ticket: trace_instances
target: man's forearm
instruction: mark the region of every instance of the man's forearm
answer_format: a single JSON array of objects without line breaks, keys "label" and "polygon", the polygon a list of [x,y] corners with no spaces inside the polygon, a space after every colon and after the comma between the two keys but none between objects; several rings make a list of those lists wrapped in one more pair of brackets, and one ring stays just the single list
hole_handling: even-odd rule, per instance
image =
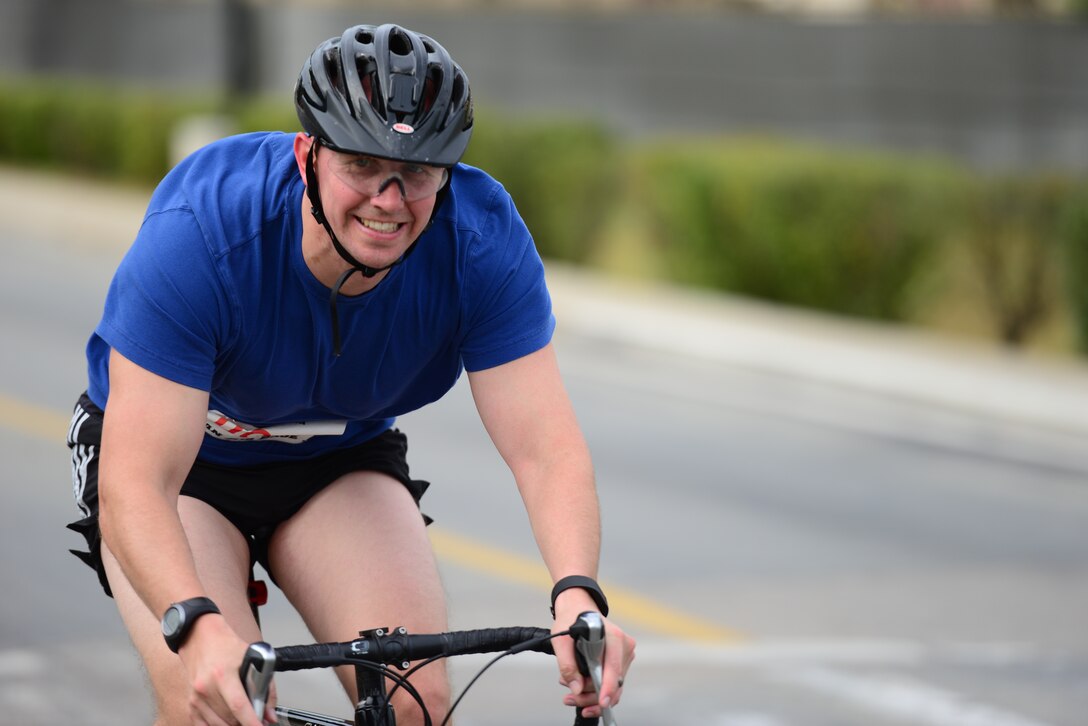
[{"label": "man's forearm", "polygon": [[125,576],[152,613],[158,618],[172,602],[204,594],[176,507],[176,500],[154,493],[137,492],[134,487],[115,492],[105,481],[101,491],[100,524],[104,544],[118,562]]},{"label": "man's forearm", "polygon": [[588,463],[572,466],[567,463],[518,482],[536,541],[542,557],[554,581],[569,575],[597,576],[600,552],[601,532],[599,505],[591,469]]}]

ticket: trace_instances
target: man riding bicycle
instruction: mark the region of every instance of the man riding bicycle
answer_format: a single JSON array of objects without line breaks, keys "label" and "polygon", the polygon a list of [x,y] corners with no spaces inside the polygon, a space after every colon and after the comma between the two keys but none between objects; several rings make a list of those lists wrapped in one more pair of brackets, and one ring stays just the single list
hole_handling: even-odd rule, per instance
[{"label": "man riding bicycle", "polygon": [[[260,724],[246,700],[237,672],[248,643],[262,639],[246,593],[252,564],[261,563],[319,641],[350,640],[361,626],[397,623],[420,633],[447,629],[444,595],[418,503],[429,483],[410,478],[405,435],[392,426],[396,417],[441,398],[465,369],[482,421],[515,477],[545,564],[552,575],[555,630],[564,629],[582,611],[608,609],[595,580],[599,553],[599,514],[590,456],[564,389],[551,343],[554,321],[540,259],[509,195],[485,173],[459,163],[473,130],[472,104],[467,76],[434,39],[394,25],[354,27],[318,46],[303,66],[294,96],[304,134],[252,133],[215,142],[182,161],[157,187],[135,242],[116,271],[101,320],[87,346],[89,388],[76,405],[69,436],[77,501],[85,517],[70,526],[86,536],[91,552],[78,554],[99,572],[150,675],[160,724]],[[618,702],[635,641],[607,622],[604,678],[600,695],[579,675],[569,639],[555,643],[561,681],[574,692],[565,699],[595,711]],[[439,720],[449,706],[449,683],[438,663],[412,680]],[[401,707],[398,721],[411,724],[419,709]]]}]

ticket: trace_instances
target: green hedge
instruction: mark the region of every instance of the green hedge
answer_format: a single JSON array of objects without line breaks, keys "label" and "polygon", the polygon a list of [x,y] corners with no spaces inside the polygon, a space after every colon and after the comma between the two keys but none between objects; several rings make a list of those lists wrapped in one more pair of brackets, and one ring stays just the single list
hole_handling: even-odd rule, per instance
[{"label": "green hedge", "polygon": [[1062,214],[1062,243],[1061,252],[1064,253],[1065,286],[1075,322],[1077,339],[1081,351],[1088,353],[1088,183],[1083,183],[1076,188],[1066,204]]},{"label": "green hedge", "polygon": [[[15,81],[0,82],[0,159],[21,164],[61,168],[138,183],[155,183],[168,171],[170,138],[175,127],[184,117],[221,110],[208,98],[129,91],[105,85],[43,80],[32,84]],[[578,262],[588,260],[605,211],[613,204],[618,189],[615,142],[600,125],[564,120],[549,122],[517,122],[480,113],[466,162],[486,169],[510,190],[543,255]],[[240,132],[272,129],[294,131],[300,128],[289,99],[261,98],[231,105],[230,111]]]},{"label": "green hedge", "polygon": [[301,131],[301,125],[297,117],[293,103],[289,97],[273,96],[275,97],[259,97],[237,105],[232,111],[240,133],[274,130],[289,132],[296,132]]},{"label": "green hedge", "polygon": [[170,135],[175,123],[187,115],[206,112],[214,106],[206,99],[128,90],[99,84],[40,80],[32,84],[12,81],[0,83],[0,159],[21,164],[70,169],[84,173],[143,183],[155,183],[167,171]]},{"label": "green hedge", "polygon": [[664,259],[674,279],[774,301],[874,319],[905,320],[910,314],[912,285],[946,231],[945,226],[962,190],[962,177],[948,167],[887,156],[870,155],[767,142],[720,144],[658,144],[644,151],[637,167],[641,179],[637,186],[652,219]]},{"label": "green hedge", "polygon": [[[1088,182],[1059,176],[985,177],[951,165],[900,155],[867,153],[777,141],[712,139],[621,143],[598,124],[567,119],[525,120],[481,111],[466,160],[496,176],[512,194],[543,255],[584,264],[607,264],[633,271],[778,302],[878,320],[934,319],[915,311],[963,302],[963,289],[991,321],[991,335],[1021,345],[1052,318],[1070,318],[1085,352],[1088,347]],[[179,122],[191,115],[225,111],[212,100],[82,83],[37,80],[32,83],[0,79],[0,161],[70,170],[128,182],[154,184],[168,171],[171,135]],[[290,100],[276,97],[240,102],[228,109],[239,131],[299,128]],[[960,290],[954,295],[932,282],[957,265],[966,269],[942,276]]]},{"label": "green hedge", "polygon": [[1074,201],[1072,180],[1053,175],[975,176],[970,180],[968,201],[963,214],[961,235],[973,264],[977,283],[997,337],[1009,345],[1020,345],[1053,314],[1059,305],[1062,281],[1058,273],[1061,249],[1066,243],[1065,218]]},{"label": "green hedge", "polygon": [[599,125],[567,120],[519,122],[500,116],[481,113],[477,117],[472,139],[464,161],[486,170],[503,184],[510,193],[531,232],[542,255],[584,264],[593,257],[596,243],[608,210],[616,203],[620,185],[619,151],[613,138]]}]

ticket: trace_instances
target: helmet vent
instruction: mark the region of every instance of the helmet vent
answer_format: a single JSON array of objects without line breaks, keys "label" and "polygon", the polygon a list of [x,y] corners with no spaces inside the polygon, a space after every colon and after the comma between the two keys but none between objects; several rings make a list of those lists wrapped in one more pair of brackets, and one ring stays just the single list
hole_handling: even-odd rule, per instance
[{"label": "helmet vent", "polygon": [[[447,126],[463,105],[466,89],[463,75],[455,72],[451,92],[451,96],[446,117],[443,121],[443,126]],[[469,123],[465,128],[472,124]]]},{"label": "helmet vent", "polygon": [[355,37],[357,43],[364,45],[371,45],[374,41],[374,37],[372,33],[367,30],[360,30]]},{"label": "helmet vent", "polygon": [[441,71],[437,69],[431,69],[424,83],[423,94],[420,105],[420,115],[429,113],[434,104],[438,89],[442,87],[443,76]]},{"label": "helmet vent", "polygon": [[345,92],[344,84],[340,66],[338,49],[334,48],[330,48],[324,55],[323,61],[326,74],[329,79],[330,85],[342,94]]},{"label": "helmet vent", "polygon": [[465,89],[464,77],[460,74],[456,74],[454,79],[450,102],[451,108],[461,107],[464,99]]},{"label": "helmet vent", "polygon": [[465,106],[466,110],[464,123],[462,128],[466,131],[472,128],[474,123],[474,108],[471,97],[471,90],[467,95]]},{"label": "helmet vent", "polygon": [[408,56],[413,54],[413,48],[411,42],[407,35],[398,29],[396,29],[389,35],[389,51],[394,54],[402,56]]}]

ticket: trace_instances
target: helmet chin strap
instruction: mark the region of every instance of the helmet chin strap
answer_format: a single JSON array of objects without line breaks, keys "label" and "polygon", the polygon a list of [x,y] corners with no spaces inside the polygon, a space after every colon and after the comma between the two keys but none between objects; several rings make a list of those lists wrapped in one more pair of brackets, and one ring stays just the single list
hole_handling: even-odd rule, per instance
[{"label": "helmet chin strap", "polygon": [[329,236],[335,249],[341,257],[351,265],[352,269],[348,273],[360,272],[367,278],[373,277],[379,272],[395,265],[399,260],[385,267],[379,268],[373,268],[358,261],[345,249],[332,229],[324,212],[321,200],[315,165],[317,150],[321,143],[321,139],[314,137],[308,157],[306,169],[307,183],[306,189],[308,198],[311,204],[311,215],[322,225]]},{"label": "helmet chin strap", "polygon": [[[307,159],[306,170],[306,193],[311,205],[311,214],[324,228],[338,254],[351,266],[340,274],[331,291],[330,302],[334,355],[338,358],[341,354],[341,340],[337,302],[341,288],[354,273],[360,273],[366,278],[372,278],[380,272],[390,269],[404,261],[415,248],[422,235],[430,226],[445,195],[448,185],[439,192],[430,218],[425,228],[398,259],[386,266],[375,268],[364,264],[355,259],[344,247],[333,230],[323,210],[315,167],[317,149],[322,143],[319,138],[314,137]],[[400,185],[403,194],[403,183],[398,179],[392,177],[380,187],[379,194],[395,181]]]}]

